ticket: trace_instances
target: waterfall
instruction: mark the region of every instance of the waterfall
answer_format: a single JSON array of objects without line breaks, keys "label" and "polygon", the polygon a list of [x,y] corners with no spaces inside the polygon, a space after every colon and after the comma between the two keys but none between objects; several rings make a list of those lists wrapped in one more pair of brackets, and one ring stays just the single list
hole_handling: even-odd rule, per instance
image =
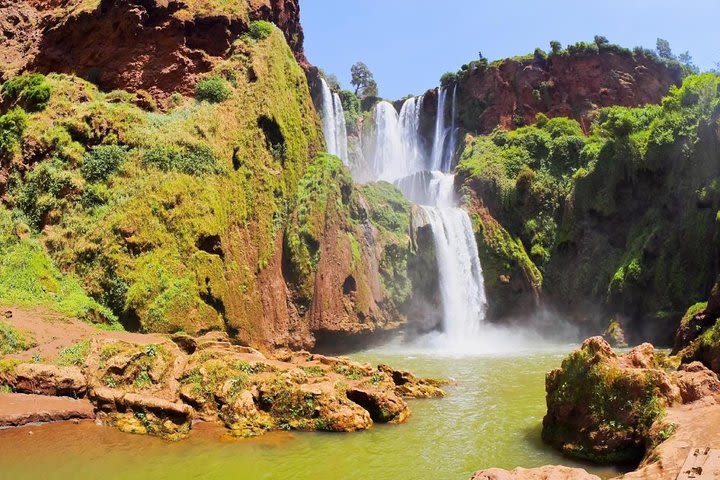
[{"label": "waterfall", "polygon": [[424,150],[419,134],[420,130],[420,118],[424,103],[424,96],[407,98],[402,107],[400,114],[400,126],[403,149],[403,154],[408,163],[408,172],[417,172],[423,170],[426,162]]},{"label": "waterfall", "polygon": [[469,344],[479,338],[487,304],[482,273],[477,246],[469,216],[463,209],[455,207],[423,207],[434,236],[439,273],[439,284],[441,292],[443,316],[443,331],[439,343],[446,348],[456,348]]},{"label": "waterfall", "polygon": [[458,204],[454,188],[454,175],[448,172],[452,169],[457,140],[457,87],[452,91],[451,126],[446,125],[445,115],[448,90],[442,87],[438,92],[438,111],[432,148],[429,159],[424,149],[419,128],[424,96],[406,99],[399,114],[389,102],[380,102],[374,109],[374,142],[373,169],[377,179],[393,182],[409,200],[421,206],[421,215],[425,224],[431,228],[436,248],[443,319],[442,332],[432,336],[432,347],[455,351],[479,345],[487,302],[477,246],[469,215]]},{"label": "waterfall", "polygon": [[453,91],[451,113],[451,126],[448,133],[449,137],[449,141],[447,149],[444,156],[442,167],[442,171],[451,171],[454,167],[453,162],[457,146],[457,91],[457,84],[455,84]]},{"label": "waterfall", "polygon": [[426,206],[450,207],[456,205],[456,201],[454,189],[454,175],[444,173],[437,171],[420,171],[407,176],[395,181],[395,186],[404,194],[407,199],[416,204]]},{"label": "waterfall", "polygon": [[322,102],[321,107],[322,126],[328,153],[339,157],[345,165],[349,165],[349,161],[347,139],[347,133],[344,112],[341,100],[338,94],[331,91],[325,79],[321,79]]},{"label": "waterfall", "polygon": [[451,115],[451,125],[447,128],[445,115],[446,111],[447,93],[447,88],[440,88],[438,92],[437,113],[435,128],[433,147],[431,158],[431,169],[446,172],[451,171],[454,167],[453,161],[457,147],[457,135],[458,131],[457,122],[457,85],[455,85],[452,92]]},{"label": "waterfall", "polygon": [[447,90],[444,88],[439,88],[438,91],[437,112],[435,128],[431,162],[431,170],[442,170],[443,157],[446,133],[445,120],[445,110]]},{"label": "waterfall", "polygon": [[385,101],[376,104],[374,117],[375,127],[375,154],[373,160],[373,169],[378,179],[391,182],[405,175],[408,170],[408,160],[405,156],[399,116],[393,105]]}]

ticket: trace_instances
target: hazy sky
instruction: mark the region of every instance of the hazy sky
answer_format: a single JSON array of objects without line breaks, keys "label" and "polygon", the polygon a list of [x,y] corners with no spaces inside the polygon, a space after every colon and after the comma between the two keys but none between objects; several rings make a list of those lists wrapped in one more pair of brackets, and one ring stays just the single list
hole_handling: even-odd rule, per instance
[{"label": "hazy sky", "polygon": [[302,22],[305,30],[307,56],[312,63],[337,76],[345,88],[349,88],[349,68],[357,60],[365,61],[374,73],[382,96],[393,99],[422,92],[436,85],[443,72],[458,70],[462,64],[477,58],[479,50],[490,60],[529,53],[539,46],[547,51],[549,41],[555,39],[564,44],[592,40],[595,34],[605,35],[612,42],[628,47],[640,45],[654,48],[657,37],[668,39],[676,54],[689,50],[698,66],[707,70],[720,60],[720,0],[433,0],[300,0]]}]

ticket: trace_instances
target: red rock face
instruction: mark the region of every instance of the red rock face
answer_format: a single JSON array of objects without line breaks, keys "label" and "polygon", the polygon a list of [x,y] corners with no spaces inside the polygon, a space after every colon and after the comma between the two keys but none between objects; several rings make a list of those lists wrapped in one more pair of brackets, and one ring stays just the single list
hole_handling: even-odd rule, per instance
[{"label": "red rock face", "polygon": [[[123,89],[132,91],[147,90],[156,98],[162,99],[174,92],[190,95],[199,76],[209,71],[215,61],[225,56],[233,41],[248,30],[247,21],[226,16],[187,15],[186,4],[180,0],[102,0],[95,9],[77,12],[77,0],[0,0],[0,28],[11,41],[0,49],[4,76],[22,69],[44,73],[55,72],[76,74],[97,83],[104,90]],[[282,30],[301,65],[308,66],[303,51],[303,32],[300,24],[298,0],[249,0],[248,20],[265,20],[273,22]]]},{"label": "red rock face", "polygon": [[[579,54],[553,57],[545,61],[523,61],[507,60],[498,65],[472,71],[459,84],[458,105],[461,124],[468,130],[480,133],[489,133],[498,125],[510,129],[520,125],[534,123],[536,114],[543,113],[551,117],[564,116],[576,118],[588,130],[593,113],[599,108],[616,105],[632,107],[659,102],[673,84],[679,85],[681,80],[680,72],[643,56],[612,52],[602,52],[598,54]],[[426,98],[426,105],[434,103]]]}]

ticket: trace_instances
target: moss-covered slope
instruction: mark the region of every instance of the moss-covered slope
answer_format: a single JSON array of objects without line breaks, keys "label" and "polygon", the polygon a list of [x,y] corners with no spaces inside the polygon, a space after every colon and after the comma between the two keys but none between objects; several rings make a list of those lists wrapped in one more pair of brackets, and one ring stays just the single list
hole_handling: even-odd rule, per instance
[{"label": "moss-covered slope", "polygon": [[[505,248],[493,247],[486,234],[480,239],[483,261],[492,266],[498,257],[507,261],[498,273],[513,277],[513,270],[531,272],[535,266],[543,276],[528,276],[525,284],[536,284],[540,277],[546,298],[596,328],[604,328],[611,317],[619,318],[633,335],[669,343],[686,307],[706,297],[717,273],[717,212],[720,207],[718,176],[720,98],[717,74],[690,76],[680,88],[673,88],[660,106],[637,108],[612,107],[598,112],[590,135],[586,135],[575,120],[538,116],[536,124],[508,132],[501,129],[486,137],[469,138],[457,171],[468,200],[478,213],[485,209],[520,245],[504,242]],[[490,278],[489,286],[492,291],[495,278]]]}]

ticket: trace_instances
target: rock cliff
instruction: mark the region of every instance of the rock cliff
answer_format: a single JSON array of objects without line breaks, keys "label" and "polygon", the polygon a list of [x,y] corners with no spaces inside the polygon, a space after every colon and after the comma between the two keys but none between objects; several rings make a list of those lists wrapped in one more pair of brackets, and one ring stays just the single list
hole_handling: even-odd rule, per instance
[{"label": "rock cliff", "polygon": [[274,23],[282,30],[296,58],[301,65],[308,65],[303,52],[303,32],[300,22],[298,0],[240,0],[229,2],[203,2],[195,0],[6,0],[0,3],[0,30],[5,40],[0,47],[0,58],[4,59],[0,70],[4,78],[20,71],[75,74],[91,81],[107,91],[118,89],[133,91],[146,90],[157,99],[163,99],[175,92],[191,94],[200,75],[210,71],[216,61],[227,57],[234,42],[249,30],[250,21],[264,20]]},{"label": "rock cliff", "polygon": [[[597,51],[566,53],[548,56],[532,56],[502,60],[486,66],[478,65],[460,72],[457,82],[459,124],[468,132],[489,133],[498,126],[508,129],[535,123],[536,115],[541,112],[549,117],[567,117],[577,119],[587,132],[590,128],[592,119],[598,109],[615,105],[633,107],[659,103],[672,85],[680,85],[682,74],[679,68],[666,65],[656,59],[619,48],[607,49]],[[426,99],[426,111],[431,114],[437,108],[433,90]]]}]

